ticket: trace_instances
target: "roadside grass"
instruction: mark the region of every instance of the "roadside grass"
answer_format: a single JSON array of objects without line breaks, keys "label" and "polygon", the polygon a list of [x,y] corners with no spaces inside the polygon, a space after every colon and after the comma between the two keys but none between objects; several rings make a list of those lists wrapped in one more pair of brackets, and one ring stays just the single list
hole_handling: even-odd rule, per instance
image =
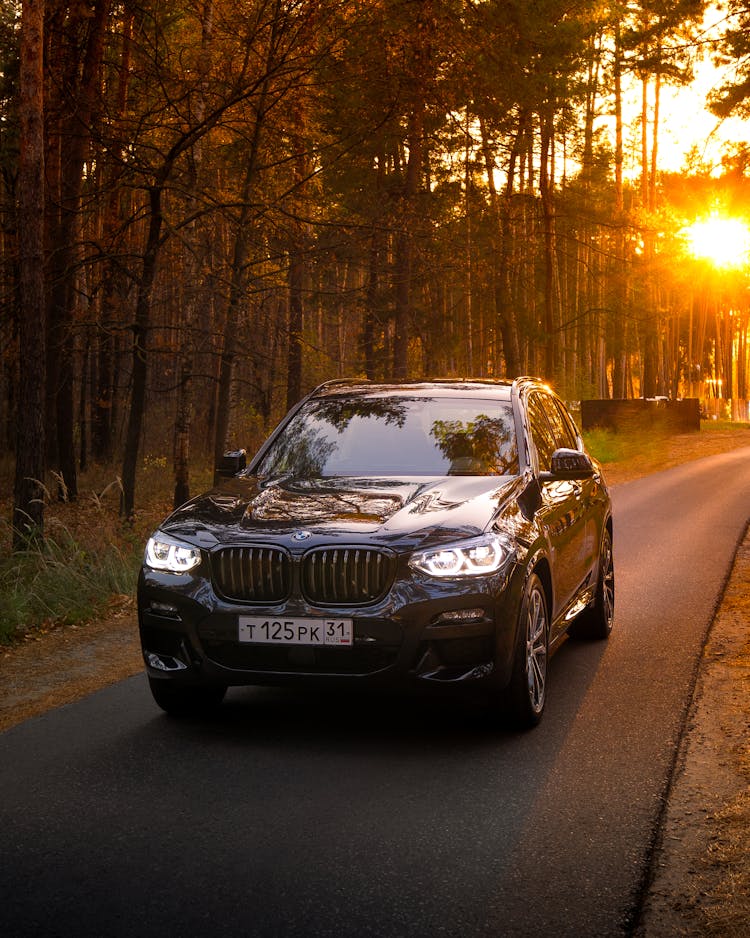
[{"label": "roadside grass", "polygon": [[[750,859],[747,848],[747,831],[750,820],[750,790],[746,789],[711,818],[711,841],[707,846],[704,862],[708,870],[713,870],[718,881],[703,891],[694,903],[701,920],[701,934],[717,936],[742,938],[747,935],[750,918]],[[747,776],[747,752],[742,761]]]},{"label": "roadside grass", "polygon": [[[80,475],[78,500],[67,502],[64,487],[53,475],[47,480],[44,542],[13,553],[11,528],[12,502],[10,495],[0,499],[0,583],[0,646],[64,625],[81,625],[113,612],[113,607],[132,604],[138,572],[146,538],[171,508],[173,479],[166,457],[147,455],[138,470],[137,508],[133,525],[124,524],[119,516],[121,487],[115,468],[98,466]],[[192,490],[197,493],[211,486],[212,470],[207,466],[199,466],[191,479]],[[13,486],[13,463],[5,458],[0,465],[0,490],[11,494]]]},{"label": "roadside grass", "polygon": [[637,443],[630,435],[620,434],[604,429],[596,428],[583,433],[585,443],[588,450],[596,459],[604,465],[623,460],[637,453]]},{"label": "roadside grass", "polygon": [[6,643],[20,632],[60,625],[80,624],[95,618],[114,597],[128,598],[132,591],[141,555],[125,539],[121,545],[110,543],[102,549],[88,548],[64,524],[49,524],[53,530],[42,543],[30,545],[28,549],[4,556],[0,562],[0,642]]},{"label": "roadside grass", "polygon": [[673,434],[651,430],[637,430],[629,429],[620,433],[599,429],[583,432],[584,440],[589,451],[603,464],[605,477],[612,484],[625,482],[705,456],[715,455],[736,448],[750,445],[750,424],[708,420],[701,422],[700,432]]}]

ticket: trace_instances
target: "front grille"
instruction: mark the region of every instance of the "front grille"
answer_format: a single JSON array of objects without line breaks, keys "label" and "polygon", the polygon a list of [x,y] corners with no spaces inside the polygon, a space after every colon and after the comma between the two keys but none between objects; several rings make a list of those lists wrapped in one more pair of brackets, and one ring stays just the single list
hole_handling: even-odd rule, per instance
[{"label": "front grille", "polygon": [[278,549],[256,546],[224,548],[215,554],[213,560],[213,570],[215,586],[220,594],[231,600],[272,604],[279,603],[287,598],[291,590],[292,572],[292,562],[288,554]]},{"label": "front grille", "polygon": [[328,548],[310,551],[304,558],[302,573],[302,591],[310,602],[322,605],[353,605],[373,602],[385,593],[391,584],[393,576],[393,565],[390,556],[378,551],[364,548]]},{"label": "front grille", "polygon": [[[300,571],[300,589],[307,601],[319,605],[360,605],[374,602],[386,593],[393,579],[393,562],[390,556],[380,551],[364,548],[324,548],[311,550],[302,560]],[[218,593],[229,600],[254,603],[275,604],[285,601],[291,593],[293,564],[290,556],[281,549],[257,546],[224,548],[215,554],[213,560],[213,579]]]}]

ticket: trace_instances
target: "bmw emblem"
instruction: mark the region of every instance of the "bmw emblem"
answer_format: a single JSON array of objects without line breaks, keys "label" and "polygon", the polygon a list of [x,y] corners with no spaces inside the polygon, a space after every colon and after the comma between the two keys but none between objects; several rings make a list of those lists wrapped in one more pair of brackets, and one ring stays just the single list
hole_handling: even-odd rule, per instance
[{"label": "bmw emblem", "polygon": [[304,541],[308,539],[312,536],[310,531],[299,531],[292,534],[292,540],[299,542]]}]

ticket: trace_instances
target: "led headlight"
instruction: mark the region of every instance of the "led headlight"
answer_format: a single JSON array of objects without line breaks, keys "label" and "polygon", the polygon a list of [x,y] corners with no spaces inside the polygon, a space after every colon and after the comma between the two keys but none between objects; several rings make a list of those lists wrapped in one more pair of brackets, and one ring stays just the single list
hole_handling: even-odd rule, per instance
[{"label": "led headlight", "polygon": [[450,578],[485,575],[495,573],[506,563],[513,553],[513,547],[507,538],[494,534],[486,534],[476,538],[420,552],[413,555],[408,564],[413,568],[430,576]]},{"label": "led headlight", "polygon": [[152,569],[177,573],[187,572],[197,566],[201,560],[201,553],[199,549],[190,545],[182,543],[157,531],[148,541],[146,548],[144,561],[146,565]]}]

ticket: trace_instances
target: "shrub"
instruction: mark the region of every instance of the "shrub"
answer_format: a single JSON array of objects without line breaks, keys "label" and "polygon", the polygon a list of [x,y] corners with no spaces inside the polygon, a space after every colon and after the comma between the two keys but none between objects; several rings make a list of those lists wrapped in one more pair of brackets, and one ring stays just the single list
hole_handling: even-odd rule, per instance
[{"label": "shrub", "polygon": [[8,643],[18,632],[41,627],[46,624],[75,624],[91,620],[104,608],[114,594],[133,594],[142,551],[132,542],[119,545],[111,544],[95,549],[85,549],[64,526],[56,525],[54,534],[49,534],[43,542],[32,544],[25,550],[9,554],[0,560],[0,642]]}]

